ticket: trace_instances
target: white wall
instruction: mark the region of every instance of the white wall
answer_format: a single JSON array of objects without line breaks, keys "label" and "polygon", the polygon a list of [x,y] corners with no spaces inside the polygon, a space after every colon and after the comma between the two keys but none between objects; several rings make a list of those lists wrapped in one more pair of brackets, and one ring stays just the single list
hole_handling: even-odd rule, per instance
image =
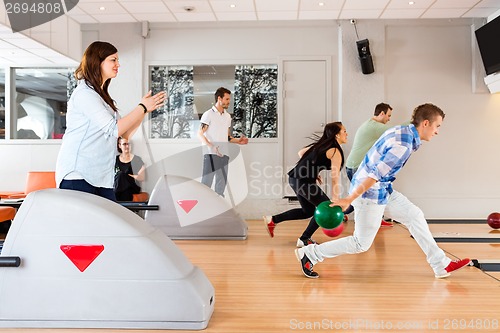
[{"label": "white wall", "polygon": [[[101,25],[84,27],[83,42],[97,38],[112,42],[119,50],[121,66],[119,76],[111,84],[111,94],[124,114],[137,104],[147,88],[147,66],[154,64],[176,65],[191,64],[277,63],[287,57],[297,59],[310,56],[332,56],[332,119],[342,119],[352,140],[358,126],[372,115],[374,106],[383,100],[394,107],[393,124],[408,120],[414,107],[421,103],[434,102],[447,113],[440,135],[424,145],[410,160],[405,168],[398,176],[395,186],[423,209],[428,218],[485,218],[491,211],[500,210],[500,178],[494,170],[500,161],[498,153],[500,139],[496,127],[500,120],[500,96],[484,93],[485,89],[473,89],[472,77],[478,75],[472,65],[471,20],[380,21],[357,21],[359,39],[369,38],[376,73],[368,75],[361,74],[355,42],[358,38],[349,21],[321,23],[247,24],[151,25],[150,39],[141,38],[139,25]],[[275,213],[284,208],[279,196],[272,191],[258,191],[259,187],[271,189],[281,185],[280,170],[281,141],[268,139],[254,142],[243,148],[249,192],[248,199],[237,208],[245,218],[258,218],[263,214]],[[0,174],[7,175],[25,173],[28,168],[20,154],[27,156],[30,169],[48,165],[47,160],[55,159],[54,145],[9,145],[5,154],[4,143],[0,143],[0,158],[12,153],[17,165],[1,163]],[[156,140],[146,141],[139,132],[134,138],[134,152],[141,156],[150,164],[198,146],[197,140],[168,141]],[[200,166],[202,160],[187,160],[179,165],[169,165],[169,172],[181,174],[186,167]],[[156,179],[149,179],[145,189],[151,190]],[[339,55],[338,28],[342,31]],[[345,146],[346,154],[350,149],[350,143]],[[10,189],[16,189],[13,183],[9,181]],[[38,161],[39,155],[43,155],[46,159]]]},{"label": "white wall", "polygon": [[491,152],[497,149],[500,136],[489,124],[498,124],[500,107],[498,96],[472,93],[471,68],[472,59],[470,27],[450,22],[443,24],[437,22],[424,26],[402,26],[398,24],[388,25],[386,29],[387,45],[388,49],[387,58],[391,71],[386,74],[387,97],[397,110],[405,110],[409,113],[411,107],[427,102],[431,102],[441,107],[446,115],[440,134],[429,143],[425,143],[417,154],[411,158],[404,171],[400,174],[397,184],[416,204],[424,207],[427,214],[438,217],[471,216],[487,216],[489,212],[500,209],[499,200],[500,179],[490,166],[500,163],[500,156]]},{"label": "white wall", "polygon": [[51,171],[55,170],[55,163],[60,146],[57,140],[51,140],[52,142],[36,140],[16,140],[11,143],[5,143],[4,140],[0,140],[0,192],[7,191],[24,191],[26,178],[28,171]]}]

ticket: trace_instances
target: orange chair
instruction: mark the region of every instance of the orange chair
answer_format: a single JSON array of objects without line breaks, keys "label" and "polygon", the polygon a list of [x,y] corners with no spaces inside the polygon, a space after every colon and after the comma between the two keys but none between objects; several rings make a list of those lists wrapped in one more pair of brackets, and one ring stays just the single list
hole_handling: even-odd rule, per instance
[{"label": "orange chair", "polygon": [[12,207],[6,206],[0,206],[0,233],[7,233],[8,230],[10,226],[10,222],[14,219],[16,213],[16,209]]},{"label": "orange chair", "polygon": [[16,209],[12,207],[8,206],[0,206],[0,222],[10,221],[11,220],[15,217],[16,211]]},{"label": "orange chair", "polygon": [[[28,173],[24,192],[7,192],[1,193],[2,199],[21,199],[25,197],[30,193],[39,190],[56,187],[55,176],[55,171],[33,171]],[[0,222],[3,225],[0,227],[0,231],[7,231],[10,226],[10,222],[14,219],[17,210],[15,208],[7,206],[0,206]],[[7,224],[1,222],[9,222]]]},{"label": "orange chair", "polygon": [[24,192],[14,191],[3,191],[1,192],[0,193],[0,199],[7,199],[11,197],[9,196],[16,195],[20,195],[24,194]]},{"label": "orange chair", "polygon": [[148,202],[149,198],[149,194],[146,192],[141,192],[137,194],[133,194],[133,198],[132,201],[135,202]]},{"label": "orange chair", "polygon": [[39,190],[50,188],[56,188],[55,175],[55,171],[32,171],[28,172],[25,189],[23,193],[13,193],[9,195],[4,197],[10,199],[18,199],[26,197],[30,193]]}]

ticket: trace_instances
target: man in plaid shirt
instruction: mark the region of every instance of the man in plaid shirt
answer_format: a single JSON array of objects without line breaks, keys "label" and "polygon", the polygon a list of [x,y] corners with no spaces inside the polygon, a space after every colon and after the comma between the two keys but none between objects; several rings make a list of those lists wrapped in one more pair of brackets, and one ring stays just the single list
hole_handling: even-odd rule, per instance
[{"label": "man in plaid shirt", "polygon": [[444,278],[449,276],[451,272],[470,264],[470,258],[453,261],[445,255],[444,251],[438,247],[430,231],[422,211],[403,195],[392,188],[392,183],[395,179],[395,175],[400,171],[409,158],[420,146],[422,140],[430,141],[433,136],[437,135],[445,115],[440,108],[432,104],[423,104],[414,109],[411,125],[397,126],[388,130],[380,137],[369,151],[353,177],[349,195],[331,204],[341,206],[344,210],[352,203],[355,209],[355,226],[353,235],[321,244],[314,244],[295,250],[297,258],[301,263],[301,267],[305,277],[316,278],[320,275],[313,270],[313,265],[324,260],[344,254],[353,254],[367,251],[371,246],[379,228],[382,215],[391,218],[405,225],[426,255],[427,260],[434,272],[436,278]]}]

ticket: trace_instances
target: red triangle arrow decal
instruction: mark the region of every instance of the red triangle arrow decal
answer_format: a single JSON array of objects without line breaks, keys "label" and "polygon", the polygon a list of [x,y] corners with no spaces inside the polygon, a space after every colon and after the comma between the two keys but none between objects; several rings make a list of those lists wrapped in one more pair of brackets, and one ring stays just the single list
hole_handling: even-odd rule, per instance
[{"label": "red triangle arrow decal", "polygon": [[187,213],[189,213],[192,209],[193,207],[197,205],[198,201],[196,200],[178,200],[177,202],[183,210]]},{"label": "red triangle arrow decal", "polygon": [[104,245],[61,245],[60,248],[64,253],[71,261],[81,272],[85,271],[88,266],[99,256],[104,249]]}]

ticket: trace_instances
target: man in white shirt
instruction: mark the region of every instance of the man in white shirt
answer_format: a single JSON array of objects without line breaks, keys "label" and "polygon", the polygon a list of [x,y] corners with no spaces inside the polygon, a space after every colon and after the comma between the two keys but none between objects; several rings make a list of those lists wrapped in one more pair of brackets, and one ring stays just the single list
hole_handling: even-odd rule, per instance
[{"label": "man in white shirt", "polygon": [[229,159],[228,146],[228,142],[235,143],[243,145],[248,143],[248,139],[244,136],[235,139],[231,134],[231,115],[226,111],[230,104],[231,91],[223,87],[219,87],[215,93],[215,105],[204,113],[201,118],[201,126],[198,135],[204,147],[203,172],[201,182],[211,188],[215,176],[215,192],[223,197],[227,181],[227,174]]}]

